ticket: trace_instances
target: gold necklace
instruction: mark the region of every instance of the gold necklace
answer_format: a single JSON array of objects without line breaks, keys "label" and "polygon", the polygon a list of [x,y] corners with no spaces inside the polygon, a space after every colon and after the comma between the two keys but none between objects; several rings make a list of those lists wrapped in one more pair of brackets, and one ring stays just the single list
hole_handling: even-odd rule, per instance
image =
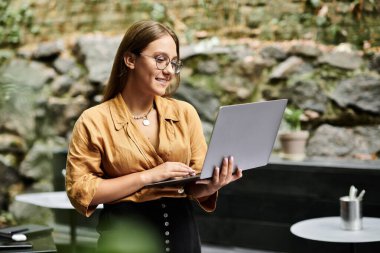
[{"label": "gold necklace", "polygon": [[135,120],[143,119],[142,124],[145,126],[149,126],[150,124],[150,122],[148,118],[147,117],[149,113],[150,113],[153,108],[153,104],[152,106],[146,114],[140,116],[136,116],[132,115],[132,118]]}]

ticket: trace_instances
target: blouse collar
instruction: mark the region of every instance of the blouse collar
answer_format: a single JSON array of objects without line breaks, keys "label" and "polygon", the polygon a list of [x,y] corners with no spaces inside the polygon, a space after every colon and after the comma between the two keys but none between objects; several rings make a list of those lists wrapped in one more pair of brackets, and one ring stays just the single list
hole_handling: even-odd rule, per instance
[{"label": "blouse collar", "polygon": [[[109,106],[110,112],[114,125],[115,129],[118,131],[131,121],[132,116],[127,107],[122,97],[121,93],[120,93],[109,101]],[[158,113],[163,119],[168,120],[179,121],[178,113],[178,109],[172,99],[168,98],[164,98],[159,96],[155,96],[155,103]]]}]

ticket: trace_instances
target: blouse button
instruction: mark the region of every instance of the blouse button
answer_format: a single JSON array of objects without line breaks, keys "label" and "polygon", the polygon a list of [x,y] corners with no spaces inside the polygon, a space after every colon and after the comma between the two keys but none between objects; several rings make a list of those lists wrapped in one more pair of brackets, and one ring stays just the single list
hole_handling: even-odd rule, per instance
[{"label": "blouse button", "polygon": [[163,215],[165,219],[166,218],[168,217],[168,213],[164,213]]},{"label": "blouse button", "polygon": [[169,231],[165,231],[165,235],[168,236],[169,236],[170,232],[169,234]]},{"label": "blouse button", "polygon": [[184,188],[182,186],[179,190],[178,188],[178,193],[180,194],[184,193]]},{"label": "blouse button", "polygon": [[162,203],[161,207],[162,205],[162,208],[166,208],[166,204]]},{"label": "blouse button", "polygon": [[168,244],[170,243],[170,240],[165,240],[165,243]]},{"label": "blouse button", "polygon": [[169,226],[169,222],[165,222],[164,224],[165,226]]},{"label": "blouse button", "polygon": [[166,250],[165,248],[166,252],[170,252],[170,248],[166,248]]}]

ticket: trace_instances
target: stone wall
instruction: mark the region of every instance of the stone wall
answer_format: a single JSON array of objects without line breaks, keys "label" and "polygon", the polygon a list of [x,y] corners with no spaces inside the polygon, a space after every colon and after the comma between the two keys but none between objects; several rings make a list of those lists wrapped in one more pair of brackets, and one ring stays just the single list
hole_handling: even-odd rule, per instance
[{"label": "stone wall", "polygon": [[[114,0],[110,1],[100,0],[72,0],[68,1],[48,0],[31,0],[28,5],[33,17],[33,26],[24,30],[23,36],[25,41],[41,41],[74,34],[98,31],[121,34],[129,24],[139,19],[152,19],[171,24],[180,35],[182,43],[191,43],[198,39],[210,36],[210,34],[224,37],[235,38],[247,37],[268,40],[310,39],[331,43],[350,42],[361,47],[365,41],[365,46],[380,46],[380,29],[378,25],[378,18],[380,7],[380,1],[356,1],[342,0],[338,1],[282,0],[238,0],[190,1],[168,0],[155,1],[147,0]],[[13,9],[21,8],[25,1],[15,0],[10,2]],[[35,33],[38,36],[33,36],[31,32]]]},{"label": "stone wall", "polygon": [[[289,104],[303,108],[307,117],[302,126],[311,133],[307,149],[309,157],[326,157],[346,159],[378,159],[380,150],[380,99],[380,55],[356,51],[348,44],[330,47],[310,41],[262,42],[257,40],[233,41],[221,41],[215,38],[205,39],[198,43],[182,47],[181,54],[185,64],[181,77],[182,83],[175,97],[188,101],[196,107],[202,119],[206,136],[209,136],[218,107],[223,104],[230,104],[281,98],[289,98]],[[111,37],[99,35],[81,35],[69,41],[59,40],[30,45],[14,50],[6,50],[8,58],[3,61],[0,70],[1,95],[0,106],[0,176],[3,182],[0,187],[0,205],[2,210],[8,210],[12,197],[20,192],[49,191],[53,190],[53,172],[63,168],[53,167],[51,160],[54,154],[66,149],[74,123],[84,109],[101,102],[101,94],[108,77],[116,49],[121,39],[120,35]],[[19,218],[25,218],[19,203],[13,203],[10,207]],[[42,221],[46,221],[46,217],[42,217]]]}]

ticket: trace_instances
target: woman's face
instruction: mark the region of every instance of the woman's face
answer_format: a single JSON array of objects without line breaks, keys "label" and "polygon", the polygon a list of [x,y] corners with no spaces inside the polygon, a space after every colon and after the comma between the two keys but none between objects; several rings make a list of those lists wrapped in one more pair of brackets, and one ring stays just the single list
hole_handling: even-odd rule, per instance
[{"label": "woman's face", "polygon": [[166,90],[175,76],[174,70],[170,63],[162,70],[158,69],[156,62],[157,61],[159,66],[165,66],[165,60],[175,61],[178,60],[175,43],[171,36],[167,35],[150,43],[141,53],[142,54],[136,56],[132,77],[133,81],[131,84],[143,94],[164,96]]}]

